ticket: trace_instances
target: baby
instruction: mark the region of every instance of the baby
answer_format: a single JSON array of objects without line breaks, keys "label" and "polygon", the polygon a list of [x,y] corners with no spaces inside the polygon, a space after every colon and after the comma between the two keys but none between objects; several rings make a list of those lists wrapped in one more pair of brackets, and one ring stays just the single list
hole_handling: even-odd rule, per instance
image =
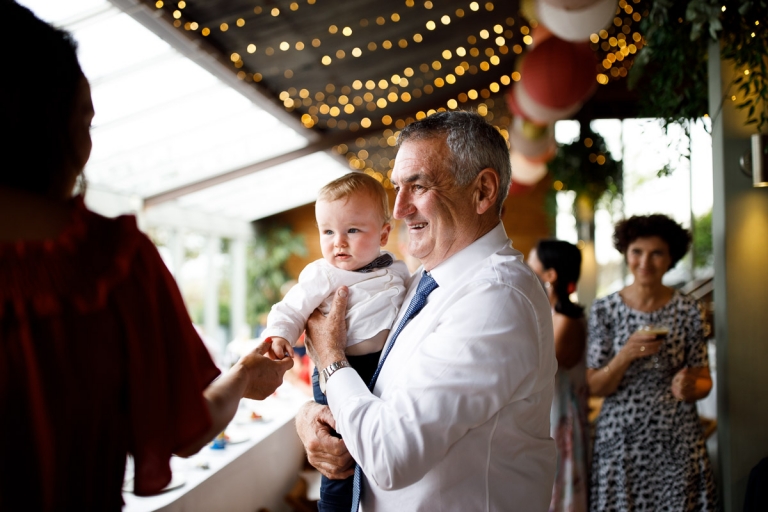
[{"label": "baby", "polygon": [[[368,385],[377,367],[379,359],[390,330],[404,299],[410,274],[405,264],[381,249],[387,242],[391,228],[388,196],[379,181],[363,173],[350,173],[327,184],[320,190],[315,210],[323,259],[312,262],[301,272],[298,283],[286,295],[282,301],[274,305],[268,317],[264,336],[271,338],[272,350],[278,358],[293,354],[293,347],[303,331],[308,318],[316,308],[327,315],[334,292],[343,285],[348,287],[347,334],[347,360]],[[351,509],[352,477],[345,480],[331,480],[322,477],[319,510],[328,511],[343,510],[347,512]],[[312,379],[315,400],[323,405],[327,402],[318,382],[318,372],[316,368]]]}]

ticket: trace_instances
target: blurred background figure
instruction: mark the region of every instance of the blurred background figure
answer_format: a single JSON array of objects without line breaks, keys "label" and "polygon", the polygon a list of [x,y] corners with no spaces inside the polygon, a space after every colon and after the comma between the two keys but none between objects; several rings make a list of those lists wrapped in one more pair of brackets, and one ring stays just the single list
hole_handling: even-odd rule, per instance
[{"label": "blurred background figure", "polygon": [[635,282],[619,291],[594,302],[589,319],[587,378],[592,395],[605,397],[597,422],[591,468],[590,507],[593,511],[622,511],[659,510],[662,505],[669,511],[716,511],[715,486],[695,402],[707,396],[712,386],[700,313],[696,301],[662,284],[662,278],[687,252],[691,240],[689,232],[666,215],[634,216],[616,224],[613,244],[624,256]]},{"label": "blurred background figure", "polygon": [[[7,129],[0,142],[4,161],[0,173],[0,440],[0,460],[6,469],[0,479],[0,510],[85,510],[118,511],[123,507],[121,494],[127,453],[132,453],[135,467],[134,492],[142,496],[159,492],[171,481],[170,456],[194,454],[230,422],[242,396],[262,400],[274,391],[293,362],[289,359],[278,362],[265,358],[266,344],[246,355],[217,380],[220,373],[194,329],[174,281],[149,238],[138,230],[134,217],[104,218],[86,209],[82,196],[72,197],[91,151],[90,125],[94,114],[88,82],[82,73],[72,37],[36,18],[30,11],[9,0],[0,0],[0,17],[9,27],[0,33],[4,72],[0,87],[0,121]],[[46,55],[51,79],[42,79],[30,64],[29,55]]]},{"label": "blurred background figure", "polygon": [[555,391],[551,414],[551,435],[556,440],[558,460],[550,511],[582,512],[587,510],[589,436],[587,418],[587,407],[588,391],[585,378],[586,323],[582,307],[572,302],[570,296],[575,291],[581,268],[581,253],[577,247],[567,242],[558,240],[541,240],[529,254],[528,264],[541,280],[548,295],[552,308],[555,347],[558,369],[555,379]]}]

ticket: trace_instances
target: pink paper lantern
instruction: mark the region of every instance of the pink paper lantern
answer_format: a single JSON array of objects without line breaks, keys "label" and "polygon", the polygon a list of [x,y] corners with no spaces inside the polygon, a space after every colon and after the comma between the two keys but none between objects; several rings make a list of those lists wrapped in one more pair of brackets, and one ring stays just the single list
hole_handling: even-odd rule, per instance
[{"label": "pink paper lantern", "polygon": [[512,94],[513,98],[509,100],[511,110],[517,109],[525,117],[541,124],[545,124],[569,117],[579,110],[584,101],[594,92],[597,86],[595,71],[597,59],[588,43],[570,43],[553,36],[542,42],[532,49],[523,61],[521,67],[521,80],[514,86]]}]

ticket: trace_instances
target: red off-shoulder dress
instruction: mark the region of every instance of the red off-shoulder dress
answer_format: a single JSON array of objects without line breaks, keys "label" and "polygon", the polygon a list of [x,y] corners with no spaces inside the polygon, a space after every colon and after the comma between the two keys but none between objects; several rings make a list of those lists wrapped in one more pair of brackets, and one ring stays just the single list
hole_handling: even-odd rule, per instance
[{"label": "red off-shoulder dress", "polygon": [[81,200],[73,200],[70,223],[54,240],[0,243],[0,510],[121,510],[121,489],[127,452],[135,458],[135,493],[150,494],[163,488],[171,479],[169,456],[204,435],[212,423],[201,391],[220,374],[192,325],[176,285],[151,241],[139,231],[132,215],[109,220],[86,209]]}]

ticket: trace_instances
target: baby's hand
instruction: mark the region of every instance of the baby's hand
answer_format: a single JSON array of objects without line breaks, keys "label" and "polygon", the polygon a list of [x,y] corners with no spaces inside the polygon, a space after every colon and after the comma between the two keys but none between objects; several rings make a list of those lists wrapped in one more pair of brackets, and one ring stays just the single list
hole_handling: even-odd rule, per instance
[{"label": "baby's hand", "polygon": [[271,344],[271,351],[277,359],[282,359],[287,356],[293,358],[294,356],[294,352],[293,348],[289,342],[285,338],[274,336],[270,336]]}]

